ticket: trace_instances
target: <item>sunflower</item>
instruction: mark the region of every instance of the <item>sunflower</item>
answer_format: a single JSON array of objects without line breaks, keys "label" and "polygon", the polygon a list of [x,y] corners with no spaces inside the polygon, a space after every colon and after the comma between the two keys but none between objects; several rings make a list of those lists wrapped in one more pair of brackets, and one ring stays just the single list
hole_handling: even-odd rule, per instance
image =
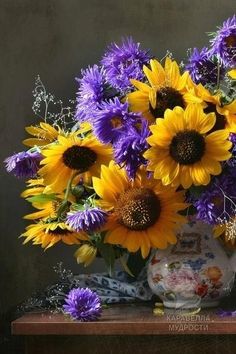
[{"label": "sunflower", "polygon": [[220,240],[228,247],[232,249],[236,249],[236,233],[235,235],[236,219],[234,218],[233,218],[226,223],[215,225],[213,229],[214,237],[220,237]]},{"label": "sunflower", "polygon": [[[34,220],[35,219],[39,219],[56,218],[59,208],[65,199],[65,193],[58,194],[52,193],[49,187],[44,185],[43,179],[27,180],[27,189],[21,193],[21,196],[31,202],[33,207],[39,210],[33,213],[28,214],[24,216],[24,219]],[[68,208],[71,202],[72,203],[76,202],[76,198],[71,194],[69,194],[68,199]]]},{"label": "sunflower", "polygon": [[201,84],[196,85],[192,84],[192,86],[186,94],[186,101],[189,103],[200,103],[204,109],[204,113],[215,113],[216,117],[216,121],[213,127],[212,126],[212,131],[224,129],[226,128],[231,132],[236,133],[236,100],[234,100],[228,104],[222,105],[221,100],[221,95],[218,93],[214,95],[211,94],[210,91]]},{"label": "sunflower", "polygon": [[97,248],[92,245],[93,244],[87,243],[85,243],[81,245],[75,253],[74,255],[76,259],[78,264],[83,263],[84,263],[85,268],[86,267],[92,263],[96,257],[97,252]]},{"label": "sunflower", "polygon": [[227,73],[230,78],[234,80],[236,80],[236,69],[231,69],[233,70],[228,71],[228,73]]},{"label": "sunflower", "polygon": [[66,132],[58,126],[53,126],[49,124],[44,122],[40,122],[38,126],[30,126],[25,128],[25,129],[29,134],[33,136],[33,138],[28,138],[23,141],[23,144],[30,147],[39,146],[43,147],[51,143],[56,141],[59,135],[66,136],[70,137],[79,135],[80,134],[87,134],[90,130],[91,132],[91,126],[88,122],[84,122],[79,125],[79,129],[70,132]]},{"label": "sunflower", "polygon": [[43,166],[39,171],[39,175],[44,178],[44,183],[50,187],[52,191],[60,193],[65,189],[69,180],[76,174],[78,175],[74,182],[78,182],[82,173],[85,179],[91,176],[100,174],[100,168],[101,164],[108,164],[111,157],[111,148],[101,144],[97,139],[92,136],[87,137],[82,139],[76,136],[66,137],[59,135],[56,143],[50,146],[42,152],[42,153],[45,158],[40,162]]},{"label": "sunflower", "polygon": [[46,188],[43,181],[43,178],[39,178],[37,179],[31,179],[26,182],[27,186],[27,189],[21,193],[21,197],[26,198],[40,194],[44,193]]},{"label": "sunflower", "polygon": [[124,170],[112,162],[108,166],[102,166],[101,173],[101,178],[93,177],[93,186],[96,192],[101,199],[97,203],[109,212],[107,221],[104,227],[104,231],[106,231],[105,242],[127,248],[129,252],[137,252],[140,248],[143,258],[147,257],[151,247],[159,248],[163,249],[167,247],[168,243],[172,244],[176,243],[175,231],[178,224],[185,221],[185,217],[178,214],[178,211],[185,209],[187,205],[184,201],[184,196],[183,192],[177,192],[171,187],[164,187],[161,182],[147,177],[142,173],[138,174],[134,180],[130,182]]},{"label": "sunflower", "polygon": [[215,123],[216,119],[214,113],[205,114],[200,104],[190,104],[184,111],[181,107],[177,107],[172,110],[166,110],[164,119],[157,119],[155,125],[149,126],[152,134],[147,140],[151,147],[144,153],[144,157],[149,161],[148,170],[154,171],[154,178],[161,179],[164,185],[171,184],[177,188],[180,184],[186,189],[193,185],[207,185],[210,181],[210,175],[216,175],[220,174],[222,169],[219,161],[224,161],[230,158],[231,154],[228,150],[232,147],[232,143],[227,140],[229,133],[227,130],[219,130],[207,135],[206,133],[211,130]]},{"label": "sunflower", "polygon": [[[190,79],[189,73],[185,72],[182,76],[176,62],[167,57],[166,59],[164,69],[162,66],[157,60],[150,60],[150,65],[151,69],[144,65],[143,70],[148,80],[150,85],[136,80],[131,80],[132,83],[138,90],[128,94],[127,97],[131,110],[137,112],[142,112],[145,117],[150,121],[153,122],[155,118],[163,117],[164,113],[167,108],[173,109],[175,106],[186,107],[185,93],[187,92],[188,82]],[[190,85],[193,85],[192,80]]]},{"label": "sunflower", "polygon": [[76,232],[63,222],[51,222],[47,223],[42,221],[36,224],[32,224],[27,227],[25,232],[21,236],[26,238],[23,243],[24,244],[32,240],[34,245],[41,245],[41,247],[46,249],[51,247],[60,241],[68,245],[79,244],[81,240],[87,240],[88,238],[85,233],[80,233]]},{"label": "sunflower", "polygon": [[45,199],[40,198],[43,200],[39,203],[40,202],[32,202],[32,206],[35,208],[41,210],[24,216],[24,219],[32,219],[32,220],[41,218],[54,217],[56,216],[55,207],[56,206],[54,201],[50,201],[47,199],[47,195],[45,192],[46,188],[45,186],[42,178],[38,178],[40,179],[32,179],[27,181],[27,189],[21,193],[21,197],[25,198],[26,199],[34,197],[43,196],[41,195],[45,194]]},{"label": "sunflower", "polygon": [[39,126],[30,126],[25,128],[25,129],[29,134],[33,136],[33,138],[28,138],[23,141],[23,144],[27,146],[33,147],[34,146],[43,146],[47,145],[56,140],[62,129],[58,128],[57,129],[49,124],[44,122],[40,122]]}]

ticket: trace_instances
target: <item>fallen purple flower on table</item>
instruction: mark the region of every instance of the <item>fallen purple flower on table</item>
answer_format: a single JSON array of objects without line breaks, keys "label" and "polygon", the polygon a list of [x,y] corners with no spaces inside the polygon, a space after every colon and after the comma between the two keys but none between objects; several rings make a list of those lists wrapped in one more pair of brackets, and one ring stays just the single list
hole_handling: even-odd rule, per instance
[{"label": "fallen purple flower on table", "polygon": [[76,288],[71,290],[65,299],[65,303],[63,307],[65,313],[71,315],[73,318],[82,322],[94,321],[98,319],[101,315],[102,309],[101,305],[101,301],[98,295],[93,291],[88,288]]},{"label": "fallen purple flower on table", "polygon": [[218,310],[217,310],[216,314],[221,317],[236,317],[236,310],[232,311],[230,310],[226,310],[220,309]]}]

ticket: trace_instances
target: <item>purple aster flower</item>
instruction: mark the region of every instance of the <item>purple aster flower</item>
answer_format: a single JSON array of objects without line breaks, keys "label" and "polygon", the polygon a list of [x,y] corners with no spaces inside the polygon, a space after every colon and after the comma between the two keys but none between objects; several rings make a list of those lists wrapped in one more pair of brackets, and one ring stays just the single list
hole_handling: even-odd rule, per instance
[{"label": "purple aster flower", "polygon": [[65,299],[65,304],[63,307],[64,311],[75,319],[84,322],[97,320],[101,315],[102,310],[101,303],[100,299],[96,293],[87,288],[76,288],[71,290]]},{"label": "purple aster flower", "polygon": [[126,134],[131,126],[138,123],[141,119],[141,114],[132,112],[129,112],[129,107],[128,102],[121,103],[117,97],[110,101],[102,103],[99,107],[99,110],[94,117],[93,122],[94,133],[100,141],[106,144],[117,141],[121,136]]},{"label": "purple aster flower", "polygon": [[150,59],[150,54],[149,56],[148,51],[144,51],[140,49],[140,43],[135,43],[131,37],[129,38],[124,38],[121,45],[113,43],[109,46],[107,51],[101,61],[106,73],[106,77],[108,82],[119,91],[124,93],[128,91],[131,87],[130,79],[142,80],[144,76],[142,69],[143,65],[147,63]]},{"label": "purple aster flower", "polygon": [[67,215],[66,223],[72,228],[78,232],[82,231],[91,232],[98,230],[102,225],[106,222],[107,216],[106,212],[98,208],[91,208],[85,210],[73,212],[69,212]]},{"label": "purple aster flower", "polygon": [[236,176],[236,145],[236,134],[231,132],[229,140],[233,143],[233,146],[231,150],[232,155],[231,157],[226,163],[231,169],[229,170],[233,171],[231,173],[235,178]]},{"label": "purple aster flower", "polygon": [[211,53],[216,56],[223,62],[225,66],[231,67],[235,67],[236,63],[236,17],[235,15],[232,17],[227,19],[219,29],[216,33],[214,37],[211,41],[212,46]]},{"label": "purple aster flower", "polygon": [[211,183],[201,194],[193,203],[197,210],[197,219],[210,224],[214,225],[219,223],[221,218],[226,218],[226,219],[235,214],[236,191],[235,184],[236,180],[235,175],[233,172],[234,169],[226,168],[220,176],[214,177]]},{"label": "purple aster flower", "polygon": [[42,158],[42,156],[39,152],[35,151],[34,152],[28,151],[24,151],[15,154],[5,159],[4,161],[6,165],[6,170],[11,173],[15,176],[19,178],[32,178],[36,176],[40,166],[40,162]]},{"label": "purple aster flower", "polygon": [[116,163],[123,167],[125,166],[128,176],[133,179],[134,178],[138,168],[142,165],[146,165],[146,160],[143,156],[144,151],[148,148],[148,144],[146,140],[150,133],[148,126],[148,122],[143,119],[140,129],[131,129],[127,135],[123,135],[117,142],[114,146],[114,156]]},{"label": "purple aster flower", "polygon": [[[217,64],[216,60],[213,59],[209,53],[208,49],[205,47],[200,51],[196,48],[194,48],[189,59],[189,61],[186,66],[186,70],[188,70],[191,76],[191,77],[196,84],[200,83],[204,85],[209,84],[217,84],[218,71]],[[223,77],[224,71],[225,71],[223,67],[221,66],[220,74],[220,78]]]},{"label": "purple aster flower", "polygon": [[230,136],[230,140],[235,146],[236,144],[236,134],[235,133],[231,133]]},{"label": "purple aster flower", "polygon": [[100,68],[96,65],[93,66],[81,71],[82,75],[82,78],[76,78],[76,80],[80,85],[79,90],[77,94],[77,104],[75,118],[80,121],[91,121],[92,118],[97,109],[99,104],[104,100],[110,97],[113,94],[107,90],[107,87],[103,68]]},{"label": "purple aster flower", "polygon": [[218,316],[223,317],[236,317],[236,310],[228,310],[218,309],[216,313]]}]

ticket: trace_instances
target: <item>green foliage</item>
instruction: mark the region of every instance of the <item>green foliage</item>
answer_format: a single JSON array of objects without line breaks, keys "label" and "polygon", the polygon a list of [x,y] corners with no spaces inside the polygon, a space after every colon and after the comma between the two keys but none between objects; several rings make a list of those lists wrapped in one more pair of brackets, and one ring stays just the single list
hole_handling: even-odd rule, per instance
[{"label": "green foliage", "polygon": [[115,251],[114,247],[112,245],[104,243],[100,242],[102,243],[97,243],[97,247],[100,253],[106,264],[108,271],[109,276],[112,277],[112,276],[114,269],[115,257],[116,259]]},{"label": "green foliage", "polygon": [[40,195],[36,195],[31,197],[26,198],[26,200],[32,203],[46,203],[50,201],[52,201],[56,199],[56,194],[38,194]]}]

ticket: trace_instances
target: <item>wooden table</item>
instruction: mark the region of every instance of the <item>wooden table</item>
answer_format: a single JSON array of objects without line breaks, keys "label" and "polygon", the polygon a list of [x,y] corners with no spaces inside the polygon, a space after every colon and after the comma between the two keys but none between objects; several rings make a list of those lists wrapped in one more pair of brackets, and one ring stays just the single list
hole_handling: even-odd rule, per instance
[{"label": "wooden table", "polygon": [[215,314],[216,310],[201,311],[197,314],[187,315],[171,310],[165,310],[164,316],[153,316],[153,307],[146,305],[112,305],[104,310],[101,319],[95,322],[80,323],[60,314],[43,313],[27,314],[12,322],[12,334],[25,337],[25,354],[72,354],[77,353],[94,354],[120,353],[124,354],[133,353],[137,354],[158,353],[167,354],[171,353],[180,354],[196,353],[205,354],[230,354],[236,353],[236,318],[221,318]]}]

